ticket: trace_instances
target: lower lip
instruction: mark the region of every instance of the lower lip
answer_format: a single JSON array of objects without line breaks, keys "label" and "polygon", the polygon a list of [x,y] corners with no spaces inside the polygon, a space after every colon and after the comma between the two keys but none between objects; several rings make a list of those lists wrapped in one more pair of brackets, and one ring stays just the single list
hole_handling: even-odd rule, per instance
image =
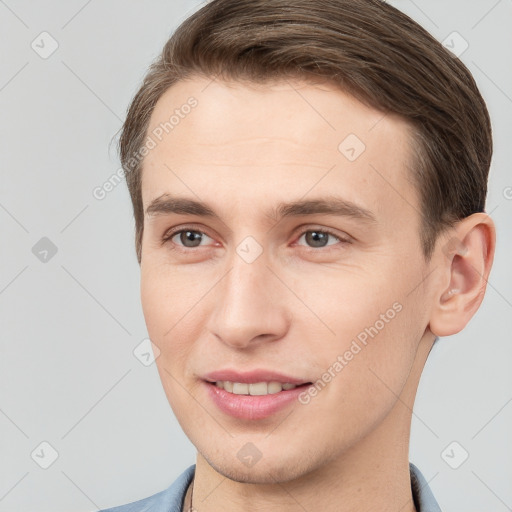
[{"label": "lower lip", "polygon": [[310,384],[299,386],[290,390],[284,390],[277,393],[265,395],[239,395],[228,392],[223,389],[218,387],[213,383],[205,382],[209,395],[220,410],[229,415],[241,419],[256,420],[266,418],[276,413],[284,408],[294,402],[298,402],[298,397]]}]

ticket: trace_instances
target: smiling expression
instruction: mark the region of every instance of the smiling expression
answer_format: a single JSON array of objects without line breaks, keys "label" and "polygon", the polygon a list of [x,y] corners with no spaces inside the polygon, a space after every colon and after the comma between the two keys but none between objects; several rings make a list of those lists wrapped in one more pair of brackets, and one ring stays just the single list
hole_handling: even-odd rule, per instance
[{"label": "smiling expression", "polygon": [[[407,122],[370,108],[330,85],[313,85],[298,81],[261,85],[220,82],[198,77],[175,84],[160,98],[152,114],[148,133],[167,121],[174,110],[193,96],[198,104],[144,157],[142,193],[145,214],[141,266],[142,304],[149,335],[161,352],[156,362],[167,397],[183,429],[204,458],[222,474],[245,481],[266,482],[268,470],[286,480],[305,474],[350,451],[363,439],[377,431],[395,407],[417,357],[417,349],[428,328],[431,290],[427,276],[431,270],[421,251],[419,197],[410,179],[411,145]],[[252,397],[247,386],[238,386],[233,395],[233,383],[259,383],[287,381],[298,384],[328,381],[306,404],[298,401],[298,388]],[[248,442],[257,447],[263,461],[248,469],[236,456]],[[353,343],[366,331],[367,342],[357,352]],[[386,316],[391,307],[396,312],[391,319]]]}]

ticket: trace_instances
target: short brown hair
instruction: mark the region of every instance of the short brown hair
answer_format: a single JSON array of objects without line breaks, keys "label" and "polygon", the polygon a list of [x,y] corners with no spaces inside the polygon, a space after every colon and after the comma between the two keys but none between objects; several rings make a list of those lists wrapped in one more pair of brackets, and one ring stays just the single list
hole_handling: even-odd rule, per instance
[{"label": "short brown hair", "polygon": [[409,123],[416,146],[412,177],[420,195],[422,224],[420,236],[425,257],[430,259],[439,233],[460,219],[484,210],[492,148],[491,124],[485,103],[469,70],[437,40],[408,16],[381,0],[212,0],[183,22],[165,45],[160,56],[151,66],[128,111],[119,142],[120,155],[133,205],[136,228],[136,253],[140,264],[144,217],[141,192],[142,159],[133,159],[143,146],[151,115],[158,100],[167,89],[178,81],[194,76],[201,76],[261,83],[290,78],[329,81],[364,103],[378,110],[399,115]]}]

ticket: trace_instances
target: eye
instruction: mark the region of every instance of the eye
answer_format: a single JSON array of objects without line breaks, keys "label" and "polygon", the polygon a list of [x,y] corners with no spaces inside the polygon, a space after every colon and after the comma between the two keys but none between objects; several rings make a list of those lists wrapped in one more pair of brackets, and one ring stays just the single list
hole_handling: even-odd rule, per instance
[{"label": "eye", "polygon": [[[326,247],[331,245],[335,245],[339,242],[344,243],[349,243],[349,240],[336,235],[328,230],[314,229],[303,231],[301,235],[298,240],[299,242],[303,237],[306,242],[310,248],[319,248]],[[334,239],[333,243],[329,243],[330,239]]]},{"label": "eye", "polygon": [[198,247],[205,244],[200,243],[207,239],[213,240],[207,235],[202,231],[191,229],[183,229],[181,230],[172,232],[165,236],[163,241],[166,242],[170,241],[174,244],[178,246],[182,246],[186,248],[193,248]]}]

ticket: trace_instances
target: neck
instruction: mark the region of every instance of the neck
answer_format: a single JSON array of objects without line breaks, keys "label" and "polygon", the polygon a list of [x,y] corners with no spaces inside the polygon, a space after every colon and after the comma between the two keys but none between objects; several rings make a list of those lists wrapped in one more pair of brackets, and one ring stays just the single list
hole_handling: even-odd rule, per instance
[{"label": "neck", "polygon": [[284,512],[302,512],[306,510],[321,510],[325,512],[359,512],[363,510],[378,510],[382,512],[415,512],[412,494],[409,467],[409,441],[412,410],[420,375],[434,340],[433,336],[425,335],[420,343],[415,361],[407,381],[394,407],[378,427],[339,457],[328,462],[321,467],[290,481],[282,482],[277,481],[273,484],[258,484],[239,482],[227,478],[218,472],[198,453],[197,457],[194,483],[193,508],[198,512],[232,512],[242,510],[249,512],[275,509]]}]

